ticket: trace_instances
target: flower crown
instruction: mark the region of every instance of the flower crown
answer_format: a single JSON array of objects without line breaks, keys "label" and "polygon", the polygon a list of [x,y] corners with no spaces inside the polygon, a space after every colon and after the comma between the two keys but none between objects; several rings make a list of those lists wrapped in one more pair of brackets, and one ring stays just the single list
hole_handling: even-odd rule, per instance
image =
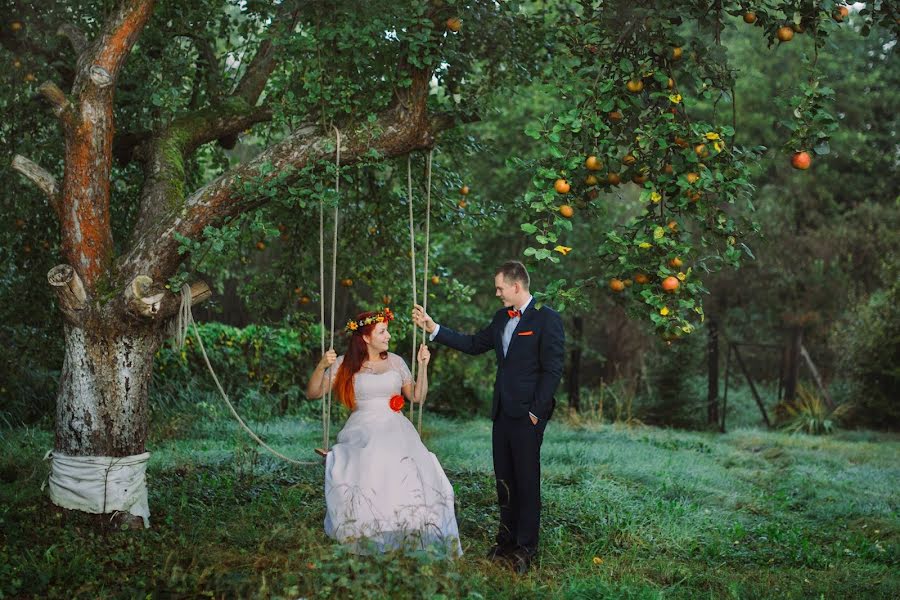
[{"label": "flower crown", "polygon": [[385,322],[389,322],[394,319],[394,315],[390,308],[387,307],[366,318],[357,320],[353,319],[349,320],[346,325],[345,331],[352,334],[360,328],[376,323]]}]

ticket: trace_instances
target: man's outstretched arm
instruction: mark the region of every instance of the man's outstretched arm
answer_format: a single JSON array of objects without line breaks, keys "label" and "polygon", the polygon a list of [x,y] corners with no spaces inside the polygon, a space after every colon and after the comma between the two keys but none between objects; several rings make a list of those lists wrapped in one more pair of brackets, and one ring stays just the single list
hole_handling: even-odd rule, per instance
[{"label": "man's outstretched arm", "polygon": [[486,327],[474,334],[463,334],[453,330],[448,327],[437,324],[424,310],[421,306],[415,305],[413,312],[413,319],[416,324],[424,328],[427,333],[431,334],[431,339],[449,347],[473,355],[481,354],[495,348],[495,338],[493,328],[493,321]]}]

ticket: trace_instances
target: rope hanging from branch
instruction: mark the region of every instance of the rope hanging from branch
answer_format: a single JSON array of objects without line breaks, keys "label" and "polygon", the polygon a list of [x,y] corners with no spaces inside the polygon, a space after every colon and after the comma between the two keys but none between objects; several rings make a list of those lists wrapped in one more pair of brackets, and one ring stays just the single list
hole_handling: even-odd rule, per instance
[{"label": "rope hanging from branch", "polygon": [[[423,308],[427,315],[427,306],[428,298],[427,285],[429,277],[428,265],[430,244],[430,226],[433,149],[430,149],[426,161],[426,207],[423,285],[422,291],[423,297]],[[408,156],[408,189],[410,201],[410,227],[411,245],[413,301],[416,304],[416,286],[414,240],[414,232],[412,214],[412,193],[410,161]],[[412,373],[415,381],[415,369],[417,364],[416,345],[416,327],[413,323],[413,347],[412,360],[413,368]],[[420,435],[422,430],[422,414],[424,406],[424,402],[419,405],[417,428]],[[410,419],[413,420],[415,402],[410,402]],[[427,336],[423,325],[422,342],[427,345]]]},{"label": "rope hanging from branch", "polygon": [[[265,443],[243,420],[237,412],[223,388],[210,362],[191,310],[191,288],[185,283],[182,288],[182,299],[174,324],[174,336],[176,345],[181,348],[185,343],[189,328],[193,326],[195,337],[205,363],[221,395],[232,415],[253,440],[273,455],[290,463],[303,466],[322,464],[318,462],[296,460],[282,454]],[[336,159],[335,202],[332,247],[332,271],[330,317],[330,348],[334,348],[335,326],[336,259],[337,255],[339,206],[337,200],[340,190],[340,162],[341,140],[340,132],[335,126],[336,138]],[[324,200],[320,197],[320,298],[321,350],[325,354],[324,271]],[[331,371],[326,379],[327,391],[323,396],[322,411],[323,440],[324,454],[329,450],[330,430],[330,418],[332,401]]]},{"label": "rope hanging from branch", "polygon": [[[336,135],[336,151],[335,164],[336,168],[335,185],[335,201],[333,222],[330,311],[330,340],[329,349],[334,349],[335,327],[336,265],[338,246],[339,208],[340,180],[341,136],[338,127],[333,127]],[[321,353],[325,355],[325,315],[324,300],[325,296],[324,263],[324,201],[320,196],[320,312],[321,334]],[[332,405],[332,369],[329,367],[326,382],[326,391],[322,399],[323,452],[328,453],[330,445],[330,421]]]},{"label": "rope hanging from branch", "polygon": [[193,318],[191,308],[191,291],[189,285],[184,284],[181,291],[182,295],[180,307],[175,322],[175,341],[180,347],[186,340],[188,328],[192,326],[197,343],[204,361],[214,381],[219,392],[233,416],[250,437],[266,450],[275,456],[293,464],[304,466],[321,464],[320,462],[300,461],[288,457],[269,446],[246,424],[237,412],[223,388],[210,362],[197,326]]},{"label": "rope hanging from branch", "polygon": [[[409,219],[411,268],[412,293],[413,305],[417,305],[417,288],[414,223],[412,182],[411,163],[411,155],[407,154],[407,192]],[[416,378],[417,362],[416,358],[417,338],[418,329],[413,321],[412,324],[411,376],[414,382]],[[410,402],[409,413],[411,423],[414,418],[414,408],[415,402]]]}]

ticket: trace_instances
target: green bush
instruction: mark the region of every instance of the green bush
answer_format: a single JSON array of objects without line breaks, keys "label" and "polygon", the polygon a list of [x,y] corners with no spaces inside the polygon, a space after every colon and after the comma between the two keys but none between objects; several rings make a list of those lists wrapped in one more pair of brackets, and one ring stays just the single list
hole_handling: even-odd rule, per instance
[{"label": "green bush", "polygon": [[[289,328],[255,325],[239,328],[215,322],[198,324],[198,330],[211,365],[227,393],[237,399],[250,395],[267,394],[281,399],[281,413],[285,410],[290,399],[302,398],[308,376],[312,368],[313,350],[318,354],[318,340],[311,328]],[[179,388],[192,387],[208,390],[215,385],[199,349],[192,328],[183,348],[174,348],[167,344],[158,351],[155,359],[153,388],[158,396],[180,398]]]},{"label": "green bush", "polygon": [[896,429],[900,426],[900,312],[897,308],[900,297],[900,285],[895,278],[892,286],[874,293],[857,304],[832,332],[831,341],[834,348],[839,349],[841,374],[851,380],[850,398],[856,408],[848,419],[850,423],[863,426]]},{"label": "green bush", "polygon": [[[232,401],[242,405],[251,417],[260,418],[283,413],[299,398],[302,402],[307,377],[318,354],[318,340],[312,326],[304,325],[293,328],[252,325],[242,329],[214,322],[197,324],[211,363]],[[53,418],[60,371],[63,361],[62,332],[17,325],[0,327],[4,343],[0,347],[0,425],[30,424]],[[150,402],[154,409],[185,410],[200,390],[204,393],[214,390],[214,384],[196,344],[192,328],[184,348],[174,349],[167,343],[156,353]],[[319,408],[311,403],[302,403],[311,416],[318,416]]]}]

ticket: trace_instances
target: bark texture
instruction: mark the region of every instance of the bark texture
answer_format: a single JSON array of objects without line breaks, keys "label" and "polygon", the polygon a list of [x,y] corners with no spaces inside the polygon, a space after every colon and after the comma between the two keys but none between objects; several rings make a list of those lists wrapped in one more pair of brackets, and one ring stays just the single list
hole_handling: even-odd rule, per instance
[{"label": "bark texture", "polygon": [[128,456],[144,452],[148,423],[147,401],[154,354],[159,346],[161,336],[150,328],[127,332],[88,330],[67,325],[65,331],[65,357],[57,401],[56,450],[65,454],[80,456]]}]

